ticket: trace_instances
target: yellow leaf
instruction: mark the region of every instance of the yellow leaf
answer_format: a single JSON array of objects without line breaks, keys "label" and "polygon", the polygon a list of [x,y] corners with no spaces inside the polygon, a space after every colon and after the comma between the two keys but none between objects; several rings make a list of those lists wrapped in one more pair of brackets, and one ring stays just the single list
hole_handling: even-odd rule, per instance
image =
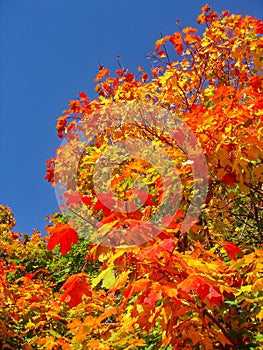
[{"label": "yellow leaf", "polygon": [[102,287],[108,289],[109,289],[114,285],[116,280],[113,267],[109,267],[101,272],[97,277],[93,279],[92,284],[92,288],[95,288],[102,280]]},{"label": "yellow leaf", "polygon": [[258,291],[263,290],[263,277],[261,278],[260,278],[257,280],[256,281],[253,285],[253,291]]},{"label": "yellow leaf", "polygon": [[263,318],[263,307],[261,310],[256,316],[261,322]]}]

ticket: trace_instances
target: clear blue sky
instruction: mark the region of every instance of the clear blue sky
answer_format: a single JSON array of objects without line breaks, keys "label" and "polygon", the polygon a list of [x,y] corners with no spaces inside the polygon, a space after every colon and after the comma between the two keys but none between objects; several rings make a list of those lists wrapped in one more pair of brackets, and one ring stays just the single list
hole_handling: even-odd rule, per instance
[{"label": "clear blue sky", "polygon": [[155,40],[159,38],[161,32],[171,35],[176,29],[176,20],[181,19],[182,26],[196,26],[196,19],[202,6],[208,2],[212,8],[219,11],[227,9],[235,13],[249,14],[262,19],[263,9],[262,0],[245,1],[235,0],[202,1],[194,0],[132,0],[128,1],[114,0],[0,0],[0,120],[1,124],[0,145],[0,203],[8,205],[13,209],[17,223],[15,230],[30,234],[33,228],[44,231],[45,217],[58,209],[54,191],[45,179],[45,160],[55,155],[55,149],[62,141],[57,138],[55,129],[56,119],[67,106],[68,100],[76,98],[79,91],[84,91],[91,97],[95,97],[93,80],[98,68],[98,62],[113,70],[117,68],[115,57],[120,54],[122,64],[131,71],[135,71],[139,65],[146,66],[147,62],[146,55],[153,49]]}]

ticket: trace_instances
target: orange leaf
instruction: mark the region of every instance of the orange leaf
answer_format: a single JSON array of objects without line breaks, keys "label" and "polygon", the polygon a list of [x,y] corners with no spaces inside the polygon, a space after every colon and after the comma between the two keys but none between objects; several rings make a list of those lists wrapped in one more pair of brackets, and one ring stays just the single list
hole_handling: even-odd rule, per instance
[{"label": "orange leaf", "polygon": [[165,41],[169,40],[169,36],[166,36],[162,38],[157,40],[155,43],[155,50],[158,51],[160,47],[160,46],[164,45]]},{"label": "orange leaf", "polygon": [[182,37],[181,34],[182,33],[176,32],[175,31],[174,35],[169,37],[169,40],[173,45],[176,51],[179,55],[182,54],[183,50],[184,50]]},{"label": "orange leaf", "polygon": [[101,342],[100,341],[96,339],[91,339],[93,340],[89,341],[88,345],[90,349],[96,349],[100,346]]},{"label": "orange leaf", "polygon": [[88,277],[85,273],[80,273],[75,275],[70,276],[66,282],[65,282],[61,288],[61,289],[65,289],[61,299],[61,302],[65,302],[70,306],[68,307],[73,307],[77,305],[82,302],[82,297],[84,294],[91,297],[92,296],[91,287],[88,281]]},{"label": "orange leaf", "polygon": [[101,69],[100,69],[97,75],[94,80],[96,82],[101,80],[106,76],[108,76],[110,72],[109,69],[105,69],[103,68]]},{"label": "orange leaf", "polygon": [[63,131],[65,130],[67,123],[67,118],[68,117],[62,116],[57,119],[56,131],[57,129],[58,133],[58,137],[60,138],[63,138]]},{"label": "orange leaf", "polygon": [[209,5],[207,3],[206,5],[202,7],[202,12],[207,12],[211,9]]}]

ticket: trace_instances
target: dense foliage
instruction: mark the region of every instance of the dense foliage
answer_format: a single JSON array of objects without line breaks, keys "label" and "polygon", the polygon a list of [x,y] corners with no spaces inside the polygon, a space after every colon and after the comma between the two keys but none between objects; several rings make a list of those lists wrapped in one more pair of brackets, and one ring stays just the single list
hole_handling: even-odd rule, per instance
[{"label": "dense foliage", "polygon": [[[2,349],[204,349],[261,349],[263,345],[263,212],[263,157],[262,80],[263,23],[252,17],[230,14],[226,11],[218,14],[205,5],[197,20],[203,30],[202,37],[194,27],[180,28],[173,35],[159,38],[152,54],[153,66],[150,73],[139,66],[137,76],[123,67],[118,56],[118,69],[113,77],[105,66],[100,66],[96,81],[97,98],[91,101],[83,91],[78,99],[69,102],[69,107],[57,121],[58,136],[66,138],[84,116],[97,134],[87,146],[79,162],[74,182],[69,172],[72,156],[65,143],[57,151],[57,156],[47,162],[47,179],[54,187],[58,180],[65,183],[63,209],[70,209],[51,215],[46,238],[37,233],[21,237],[19,233],[12,231],[15,223],[11,209],[0,205],[0,340]],[[111,127],[104,113],[105,126],[94,122],[103,110],[135,103],[166,110],[191,128],[201,146],[208,166],[208,192],[199,217],[184,233],[182,226],[192,198],[197,195],[191,166],[192,162],[171,137],[148,124],[124,124],[117,128]],[[105,183],[110,184],[119,200],[127,201],[133,198],[132,183],[142,176],[149,191],[144,193],[144,187],[136,192],[142,203],[139,210],[123,211],[110,209],[96,194],[93,174],[95,166],[110,142],[125,140],[132,137],[148,141],[167,152],[178,170],[177,179],[171,171],[165,184],[159,171],[152,164],[139,157],[122,162]],[[103,245],[104,237],[113,240],[121,227],[124,231],[138,226],[143,223],[137,233],[148,234],[148,240],[136,246],[122,246],[121,237],[115,247]],[[171,206],[177,203],[179,190],[180,203],[174,217],[164,214],[161,233],[152,235],[155,226],[149,221],[156,213],[167,191],[172,195]],[[85,211],[96,220],[91,222],[83,216]],[[181,180],[181,191],[177,187],[178,173]],[[100,243],[94,243],[94,236],[101,239]],[[73,141],[79,141],[74,133]],[[132,243],[138,243],[132,235]],[[105,200],[111,203],[111,196]]]}]

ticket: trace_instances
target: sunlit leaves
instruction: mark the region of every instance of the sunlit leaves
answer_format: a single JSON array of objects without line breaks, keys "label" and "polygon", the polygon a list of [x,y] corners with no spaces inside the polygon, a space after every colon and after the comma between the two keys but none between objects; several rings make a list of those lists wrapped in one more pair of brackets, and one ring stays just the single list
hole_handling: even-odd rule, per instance
[{"label": "sunlit leaves", "polygon": [[[69,148],[63,144],[57,151],[57,157],[47,161],[46,179],[53,184],[67,182],[67,187],[62,196],[63,202],[61,209],[68,207],[72,210],[65,214],[55,214],[49,218],[53,226],[47,226],[48,240],[36,232],[30,238],[10,231],[15,223],[12,213],[5,205],[0,207],[0,335],[2,348],[47,349],[189,349],[235,349],[262,348],[263,321],[263,258],[262,254],[263,230],[263,185],[262,54],[262,22],[249,16],[231,14],[227,11],[218,14],[205,4],[196,22],[207,25],[201,36],[195,28],[187,27],[156,40],[151,71],[147,72],[140,66],[136,75],[122,66],[118,55],[116,76],[112,76],[107,68],[100,66],[95,80],[98,97],[92,100],[82,91],[77,99],[69,102],[69,106],[58,119],[56,128],[59,137],[67,137],[73,147]],[[186,135],[174,128],[175,145],[171,136],[161,132],[162,126],[154,130],[148,125],[130,123],[117,127],[108,127],[106,114],[103,123],[97,123],[96,112],[123,103],[127,105],[134,101],[167,109],[191,128],[201,144],[209,169],[209,185],[208,194],[200,216],[187,232],[182,232],[182,225],[189,202],[194,195],[192,168],[197,158],[188,159],[180,147],[186,142]],[[68,176],[67,170],[71,169],[78,139],[71,130],[86,131],[77,123],[84,115],[97,132],[83,152],[75,175]],[[120,161],[120,157],[106,147],[130,138],[146,139],[154,145],[132,159]],[[170,156],[178,172],[177,178],[171,167],[164,165],[168,175],[164,180],[160,171],[148,159],[159,146]],[[110,179],[105,170],[97,174],[106,189],[99,196],[96,191],[96,166],[106,152],[116,166]],[[160,231],[150,220],[158,210],[167,193],[172,194],[166,208],[173,208],[178,199],[180,203],[173,216],[165,210],[160,221]],[[133,249],[129,247],[112,248],[97,244],[89,245],[91,234],[104,243],[109,239],[120,245],[123,238],[136,245]],[[71,225],[74,210],[78,210],[82,239]],[[91,232],[82,222],[85,213],[93,217],[96,229]],[[66,170],[56,178],[55,167]],[[183,186],[179,192],[178,179]]]},{"label": "sunlit leaves", "polygon": [[[115,297],[119,309],[118,316],[112,318],[112,329],[105,335],[103,327],[99,331],[97,321],[89,314],[83,323],[75,318],[70,327],[76,324],[74,339],[85,345],[85,336],[90,337],[87,344],[108,348],[117,346],[114,341],[118,339],[120,348],[133,348],[133,334],[146,331],[149,337],[156,331],[158,335],[153,341],[155,348],[170,346],[176,349],[244,347],[261,341],[256,332],[262,332],[259,322],[262,318],[262,294],[260,289],[262,274],[260,253],[252,253],[253,246],[260,246],[263,238],[262,233],[263,134],[262,113],[262,22],[251,17],[231,14],[227,10],[218,15],[206,4],[196,22],[206,25],[203,35],[199,36],[196,28],[188,27],[162,37],[155,42],[155,51],[151,55],[155,61],[149,75],[140,65],[138,77],[121,66],[119,59],[115,77],[111,77],[109,70],[101,66],[95,80],[99,82],[95,89],[100,97],[92,101],[87,101],[87,96],[82,94],[79,101],[71,101],[66,116],[76,119],[104,106],[125,102],[140,102],[162,106],[170,111],[189,125],[201,143],[209,168],[209,191],[201,216],[187,233],[181,234],[181,223],[184,219],[194,180],[191,173],[192,160],[187,159],[179,147],[172,145],[169,135],[154,133],[148,128],[142,129],[125,125],[117,129],[110,128],[97,135],[80,162],[78,177],[79,198],[74,191],[65,196],[66,205],[81,205],[100,222],[95,233],[98,238],[114,237],[118,242],[119,230],[126,228],[136,230],[136,236],[149,235],[155,230],[154,226],[147,222],[157,210],[166,193],[163,187],[165,183],[158,172],[148,164],[136,160],[120,163],[110,180],[105,177],[107,188],[100,198],[95,194],[93,172],[99,159],[105,150],[107,142],[114,142],[131,137],[143,138],[147,137],[157,146],[164,146],[165,150],[175,161],[183,186],[180,206],[172,219],[168,212],[162,219],[163,230],[159,236],[133,251],[117,252],[94,246],[90,257],[102,263],[101,272],[91,282],[93,293],[98,292],[101,288],[108,291],[108,297]],[[135,209],[135,204],[141,204],[140,209],[119,213],[114,206],[115,199],[127,201],[125,209]],[[170,204],[171,208],[179,197],[174,177],[171,172],[168,184],[174,195]],[[133,183],[143,176],[143,187],[137,190],[133,190]],[[184,144],[184,135],[175,131],[178,143]],[[98,310],[102,302],[93,294]],[[62,118],[59,122],[62,133],[63,123]],[[138,335],[136,346],[141,345]],[[255,321],[248,324],[249,317]],[[131,238],[136,244],[135,234]],[[172,57],[181,58],[175,62]]]}]

